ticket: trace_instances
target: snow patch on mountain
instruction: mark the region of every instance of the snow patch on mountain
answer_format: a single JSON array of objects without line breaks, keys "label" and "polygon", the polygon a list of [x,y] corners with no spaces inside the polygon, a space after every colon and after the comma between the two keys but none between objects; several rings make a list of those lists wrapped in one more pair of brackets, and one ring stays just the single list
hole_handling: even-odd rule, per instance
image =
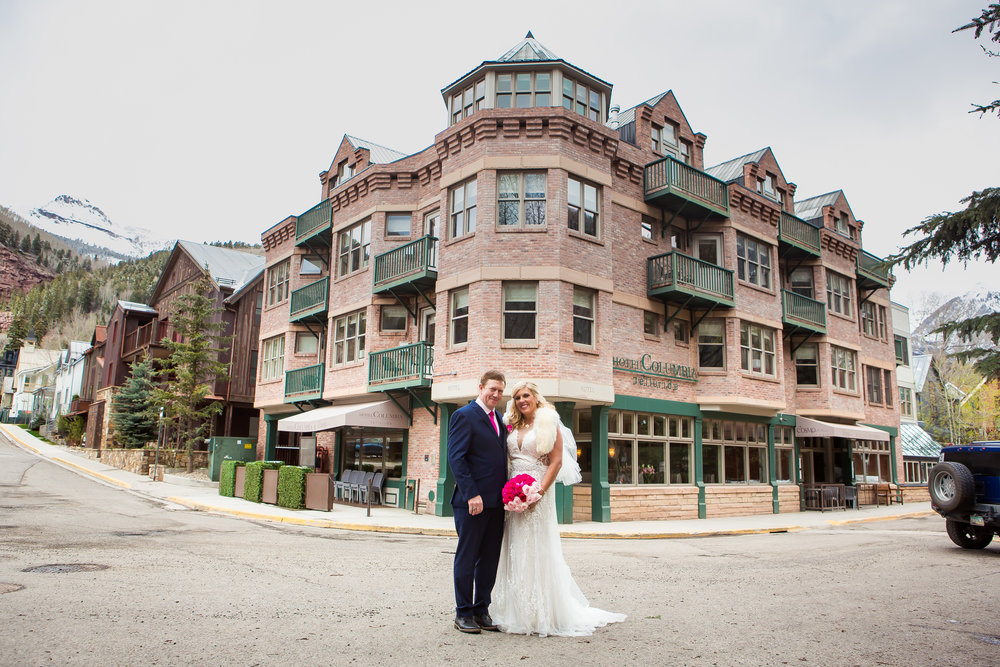
[{"label": "snow patch on mountain", "polygon": [[[943,342],[941,334],[932,333],[934,329],[947,323],[959,321],[1000,311],[1000,291],[991,290],[980,283],[964,294],[951,298],[926,316],[912,332],[915,351],[922,352],[940,348]],[[952,336],[945,347],[945,352],[951,354],[976,347],[993,348],[994,344],[989,335],[984,333],[967,342],[959,340],[957,336]]]},{"label": "snow patch on mountain", "polygon": [[173,240],[155,238],[150,230],[139,227],[116,226],[100,208],[87,200],[63,194],[57,197],[44,206],[34,209],[23,216],[31,225],[67,240],[78,241],[97,248],[107,249],[107,255],[100,258],[115,261],[126,258],[144,257],[155,251],[172,247]]}]

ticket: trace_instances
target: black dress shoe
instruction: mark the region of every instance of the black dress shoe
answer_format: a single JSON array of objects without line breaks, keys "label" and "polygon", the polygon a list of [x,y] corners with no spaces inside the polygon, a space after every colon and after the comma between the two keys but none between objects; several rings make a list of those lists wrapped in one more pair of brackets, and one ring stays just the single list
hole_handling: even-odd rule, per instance
[{"label": "black dress shoe", "polygon": [[455,618],[454,627],[464,633],[477,634],[481,633],[481,629],[473,616],[460,616]]},{"label": "black dress shoe", "polygon": [[493,621],[488,612],[487,614],[473,616],[475,623],[483,630],[498,632],[500,629]]}]

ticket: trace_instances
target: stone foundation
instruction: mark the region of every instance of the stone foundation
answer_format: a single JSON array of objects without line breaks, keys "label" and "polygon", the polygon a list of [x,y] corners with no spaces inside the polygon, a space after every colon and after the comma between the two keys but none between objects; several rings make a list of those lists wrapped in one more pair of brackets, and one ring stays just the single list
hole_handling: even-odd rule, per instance
[{"label": "stone foundation", "polygon": [[[94,460],[99,460],[107,465],[143,476],[148,475],[156,457],[156,451],[152,449],[109,449],[95,450],[87,448],[74,448],[74,452],[78,454]],[[161,466],[166,466],[168,462],[174,467],[186,467],[187,453],[183,451],[166,450],[161,449],[159,453],[159,462]],[[208,452],[194,451],[194,468],[203,468],[208,466]]]},{"label": "stone foundation", "polygon": [[[698,519],[698,490],[693,486],[661,487],[619,487],[611,486],[611,521]],[[708,518],[731,516],[743,516],[773,513],[772,491],[770,485],[752,486],[710,486],[706,487],[706,514]],[[592,520],[591,507],[591,488],[584,483],[573,488],[573,518],[575,522]],[[779,490],[779,509],[783,513],[800,511],[799,489],[798,485],[780,485]]]}]

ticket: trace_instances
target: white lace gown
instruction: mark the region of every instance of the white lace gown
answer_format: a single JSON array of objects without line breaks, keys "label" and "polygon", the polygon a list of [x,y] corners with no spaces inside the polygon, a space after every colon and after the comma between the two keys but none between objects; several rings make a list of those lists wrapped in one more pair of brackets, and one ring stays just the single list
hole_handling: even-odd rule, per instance
[{"label": "white lace gown", "polygon": [[[625,620],[626,616],[592,607],[574,580],[563,556],[557,522],[554,493],[546,493],[533,509],[522,513],[506,512],[504,534],[496,583],[493,590],[490,613],[494,621],[503,631],[511,633],[566,636],[590,636],[597,627]],[[535,429],[525,433],[520,449],[517,440],[517,431],[512,432],[507,441],[510,464],[510,477],[526,473],[541,482],[547,468],[535,451]]]}]

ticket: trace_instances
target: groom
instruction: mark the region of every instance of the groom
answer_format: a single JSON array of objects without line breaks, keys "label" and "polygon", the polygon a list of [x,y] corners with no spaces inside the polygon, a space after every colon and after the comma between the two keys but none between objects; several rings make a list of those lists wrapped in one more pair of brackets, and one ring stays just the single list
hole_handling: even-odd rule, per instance
[{"label": "groom", "polygon": [[456,483],[451,501],[458,538],[454,562],[454,582],[456,602],[455,628],[464,633],[479,633],[483,630],[498,631],[489,614],[490,595],[496,578],[504,527],[504,511],[502,505],[502,492],[507,472],[506,430],[496,409],[505,388],[505,377],[499,370],[489,370],[481,377],[477,399],[454,412],[449,420],[447,449],[448,461]]}]

